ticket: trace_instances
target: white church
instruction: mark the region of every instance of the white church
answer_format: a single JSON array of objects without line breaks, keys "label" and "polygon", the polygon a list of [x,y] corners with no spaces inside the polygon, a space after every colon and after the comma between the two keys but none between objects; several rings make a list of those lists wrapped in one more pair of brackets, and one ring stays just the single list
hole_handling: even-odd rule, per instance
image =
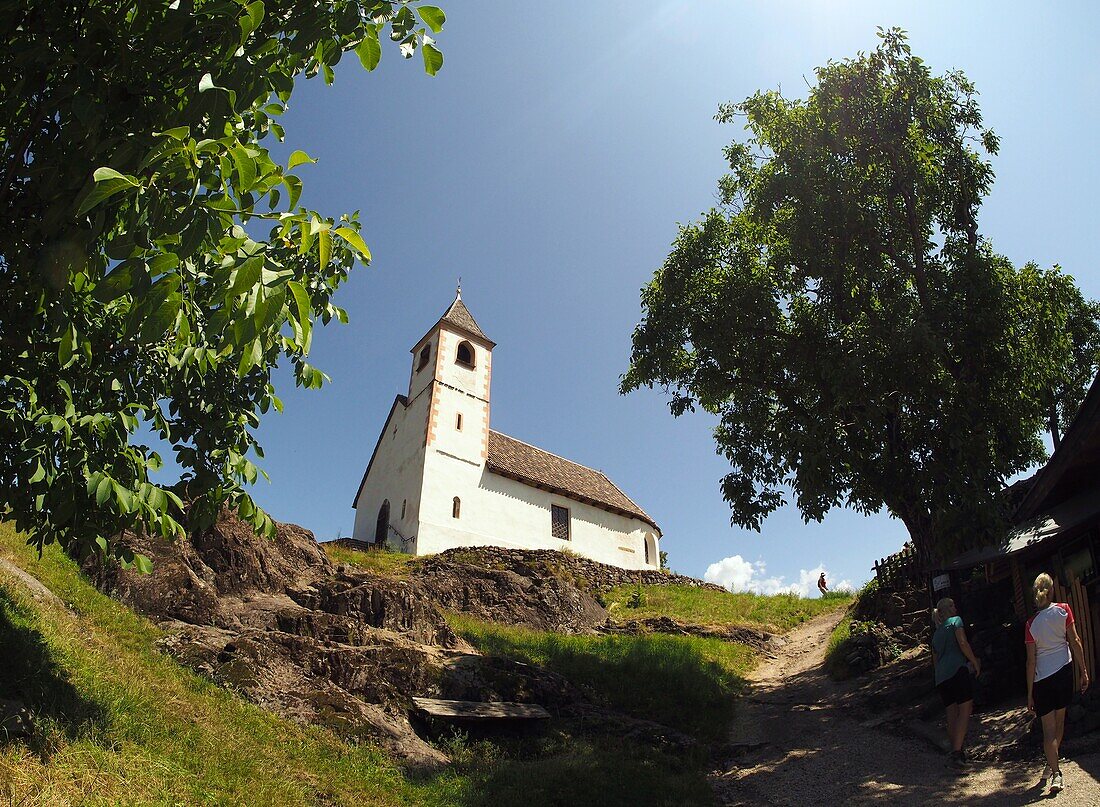
[{"label": "white church", "polygon": [[354,539],[418,555],[437,553],[451,548],[489,545],[509,548],[570,550],[597,561],[629,569],[659,569],[659,528],[651,517],[602,473],[490,429],[490,397],[493,341],[486,337],[462,301],[460,290],[454,302],[411,351],[413,357],[408,393],[395,398],[355,497]]}]

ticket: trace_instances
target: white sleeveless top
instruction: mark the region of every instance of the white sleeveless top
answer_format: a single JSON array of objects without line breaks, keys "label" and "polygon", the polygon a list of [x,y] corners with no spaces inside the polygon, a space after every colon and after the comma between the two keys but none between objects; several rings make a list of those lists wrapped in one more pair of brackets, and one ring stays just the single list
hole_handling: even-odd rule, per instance
[{"label": "white sleeveless top", "polygon": [[1036,664],[1035,681],[1039,681],[1052,675],[1073,660],[1066,636],[1068,628],[1075,623],[1072,611],[1068,603],[1053,603],[1035,614],[1027,623],[1025,631],[1025,643],[1036,645]]}]

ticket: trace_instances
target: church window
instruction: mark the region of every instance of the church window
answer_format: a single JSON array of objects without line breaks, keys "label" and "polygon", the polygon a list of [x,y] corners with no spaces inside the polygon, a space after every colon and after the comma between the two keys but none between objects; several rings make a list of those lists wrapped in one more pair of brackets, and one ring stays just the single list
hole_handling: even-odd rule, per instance
[{"label": "church window", "polygon": [[570,541],[570,521],[568,508],[556,505],[551,505],[551,533],[553,538],[565,541]]},{"label": "church window", "polygon": [[452,518],[458,519],[460,516],[461,505],[460,498],[456,496],[453,498],[452,509]]},{"label": "church window", "polygon": [[407,500],[403,500],[401,514],[401,519],[405,519],[406,513]]},{"label": "church window", "polygon": [[431,344],[429,343],[420,351],[417,369],[418,373],[422,369],[429,363],[431,355]]},{"label": "church window", "polygon": [[461,413],[458,413],[456,417],[456,430],[462,431],[462,427],[463,417]]},{"label": "church window", "polygon": [[463,341],[458,345],[456,355],[456,363],[471,369],[474,367],[474,350],[471,344],[467,341]]}]

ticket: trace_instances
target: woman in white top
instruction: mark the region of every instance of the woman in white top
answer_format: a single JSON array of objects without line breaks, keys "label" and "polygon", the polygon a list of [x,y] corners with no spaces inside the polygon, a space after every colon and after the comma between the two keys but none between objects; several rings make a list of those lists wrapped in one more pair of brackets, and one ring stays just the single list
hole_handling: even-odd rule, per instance
[{"label": "woman in white top", "polygon": [[1064,731],[1065,713],[1073,695],[1073,660],[1077,661],[1080,670],[1081,692],[1085,691],[1089,684],[1083,649],[1075,627],[1072,610],[1067,603],[1053,602],[1054,585],[1051,577],[1043,572],[1034,580],[1033,590],[1035,603],[1039,610],[1028,622],[1026,628],[1028,709],[1035,712],[1041,719],[1047,763],[1044,780],[1049,770],[1051,793],[1060,791],[1063,787],[1062,776],[1058,763],[1060,746]]}]

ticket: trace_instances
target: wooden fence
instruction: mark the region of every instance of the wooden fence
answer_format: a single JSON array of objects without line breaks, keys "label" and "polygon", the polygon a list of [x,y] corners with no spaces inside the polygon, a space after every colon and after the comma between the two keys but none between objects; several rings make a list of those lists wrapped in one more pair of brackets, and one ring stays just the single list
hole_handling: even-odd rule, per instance
[{"label": "wooden fence", "polygon": [[896,585],[908,582],[918,582],[921,576],[916,551],[911,546],[907,545],[900,551],[885,558],[879,559],[874,563],[873,570],[880,585]]},{"label": "wooden fence", "polygon": [[[1087,590],[1078,579],[1074,578],[1068,586],[1064,586],[1055,581],[1055,601],[1069,603],[1074,614],[1077,631],[1082,643],[1087,669],[1096,670],[1095,660],[1096,656],[1096,633],[1093,615],[1090,606]],[[1079,666],[1075,664],[1075,691],[1079,689]]]}]

